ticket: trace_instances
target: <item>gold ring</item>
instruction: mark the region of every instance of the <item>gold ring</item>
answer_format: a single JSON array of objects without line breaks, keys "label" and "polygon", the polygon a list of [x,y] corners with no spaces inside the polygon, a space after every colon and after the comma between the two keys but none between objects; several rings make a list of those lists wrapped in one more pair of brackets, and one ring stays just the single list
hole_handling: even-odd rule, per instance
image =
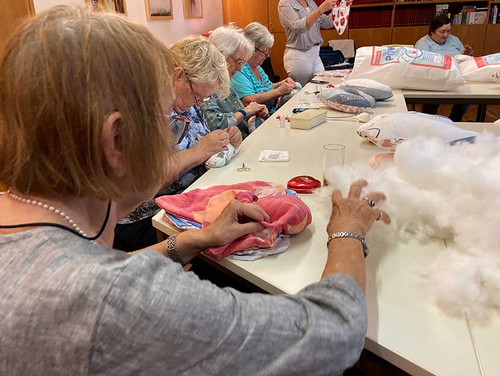
[{"label": "gold ring", "polygon": [[382,218],[382,214],[383,215],[381,210],[377,208],[374,209],[378,210],[379,215],[378,216],[376,219],[376,221],[378,221]]}]

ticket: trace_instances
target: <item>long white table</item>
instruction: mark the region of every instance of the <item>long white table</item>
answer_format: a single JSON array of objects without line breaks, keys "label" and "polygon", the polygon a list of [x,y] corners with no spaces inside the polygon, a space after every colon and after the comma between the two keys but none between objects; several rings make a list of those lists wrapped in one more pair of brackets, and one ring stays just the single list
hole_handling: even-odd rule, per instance
[{"label": "long white table", "polygon": [[403,93],[407,104],[431,103],[438,104],[475,104],[479,105],[476,121],[484,121],[486,113],[486,107],[488,104],[495,105],[500,105],[500,85],[492,81],[491,83],[468,82],[454,90],[448,91],[440,91],[408,90],[404,88]]},{"label": "long white table", "polygon": [[[424,270],[440,253],[446,251],[444,241],[436,239],[423,243],[413,239],[407,243],[396,244],[390,252],[375,238],[370,243],[370,254],[367,260],[367,290],[366,294],[369,324],[366,339],[366,348],[404,370],[414,375],[480,375],[477,352],[471,339],[470,331],[465,318],[458,319],[447,316],[434,305],[428,289],[428,281],[419,276],[418,270]],[[346,165],[355,161],[363,161],[380,152],[379,148],[364,141],[355,132],[360,123],[354,120],[329,121],[307,131],[282,128],[275,115],[291,114],[294,107],[303,106],[306,101],[310,107],[317,107],[315,96],[304,93],[315,89],[315,85],[309,84],[243,142],[240,154],[223,168],[210,170],[188,189],[205,188],[220,184],[229,184],[254,180],[262,180],[285,184],[292,177],[305,174],[321,179],[322,173],[322,145],[328,143],[341,143],[346,145]],[[314,195],[300,195],[313,212],[313,222],[305,231],[291,238],[291,246],[285,253],[250,262],[234,260],[227,258],[219,262],[220,266],[233,272],[271,294],[295,293],[309,284],[319,280],[327,258],[326,237],[326,227],[331,207]],[[378,103],[372,114],[407,111],[402,91],[396,90],[393,99]],[[290,163],[258,163],[259,151],[266,149],[290,151]],[[153,224],[158,230],[170,234],[175,231],[162,220],[163,214],[162,210],[153,218]],[[251,168],[250,172],[236,172],[242,163]],[[493,358],[488,361],[492,371],[497,364]],[[371,232],[376,232],[381,223],[376,222]],[[490,344],[486,339],[481,342],[483,347]],[[478,338],[483,334],[477,331]]]}]

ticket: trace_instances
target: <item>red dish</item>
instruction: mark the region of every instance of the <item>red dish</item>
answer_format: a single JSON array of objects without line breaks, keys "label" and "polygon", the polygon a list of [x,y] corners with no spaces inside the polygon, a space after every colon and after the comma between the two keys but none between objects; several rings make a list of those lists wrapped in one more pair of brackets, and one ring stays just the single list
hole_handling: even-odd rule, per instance
[{"label": "red dish", "polygon": [[307,194],[313,193],[313,191],[321,186],[321,182],[313,177],[309,176],[297,176],[288,181],[287,186],[288,189],[293,190],[298,193],[302,193]]}]

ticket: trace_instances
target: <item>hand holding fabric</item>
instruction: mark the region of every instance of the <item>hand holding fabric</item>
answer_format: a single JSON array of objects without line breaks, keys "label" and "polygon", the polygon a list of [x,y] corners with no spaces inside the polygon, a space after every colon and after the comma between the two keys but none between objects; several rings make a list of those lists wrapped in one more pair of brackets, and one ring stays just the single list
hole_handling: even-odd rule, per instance
[{"label": "hand holding fabric", "polygon": [[257,103],[258,102],[250,102],[244,109],[244,110],[247,114],[247,117],[250,117],[257,114],[262,108],[264,106],[265,108],[265,105]]},{"label": "hand holding fabric", "polygon": [[232,126],[230,127],[225,129],[228,135],[229,139],[229,143],[235,148],[237,148],[241,143],[243,139],[242,136],[241,132],[236,126]]},{"label": "hand holding fabric", "polygon": [[198,141],[194,147],[198,152],[203,154],[207,159],[214,154],[218,153],[218,152],[227,150],[227,146],[229,143],[229,134],[224,130],[214,130],[203,137]]},{"label": "hand holding fabric", "polygon": [[264,105],[262,109],[259,111],[258,111],[256,115],[261,118],[264,119],[270,118],[269,117],[269,112],[267,106]]},{"label": "hand holding fabric", "polygon": [[243,203],[233,199],[223,210],[219,216],[212,224],[205,228],[207,235],[210,239],[209,243],[213,247],[221,246],[231,242],[242,236],[260,231],[264,229],[263,225],[258,222],[270,221],[269,215],[259,206],[255,204]]}]

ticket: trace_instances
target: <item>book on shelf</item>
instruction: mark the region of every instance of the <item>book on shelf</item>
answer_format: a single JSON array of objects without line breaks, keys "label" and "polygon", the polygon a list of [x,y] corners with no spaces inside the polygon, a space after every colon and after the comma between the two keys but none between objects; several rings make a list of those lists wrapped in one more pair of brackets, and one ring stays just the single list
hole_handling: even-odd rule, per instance
[{"label": "book on shelf", "polygon": [[490,15],[492,24],[496,24],[498,20],[498,6],[496,5],[495,4],[492,8]]}]

